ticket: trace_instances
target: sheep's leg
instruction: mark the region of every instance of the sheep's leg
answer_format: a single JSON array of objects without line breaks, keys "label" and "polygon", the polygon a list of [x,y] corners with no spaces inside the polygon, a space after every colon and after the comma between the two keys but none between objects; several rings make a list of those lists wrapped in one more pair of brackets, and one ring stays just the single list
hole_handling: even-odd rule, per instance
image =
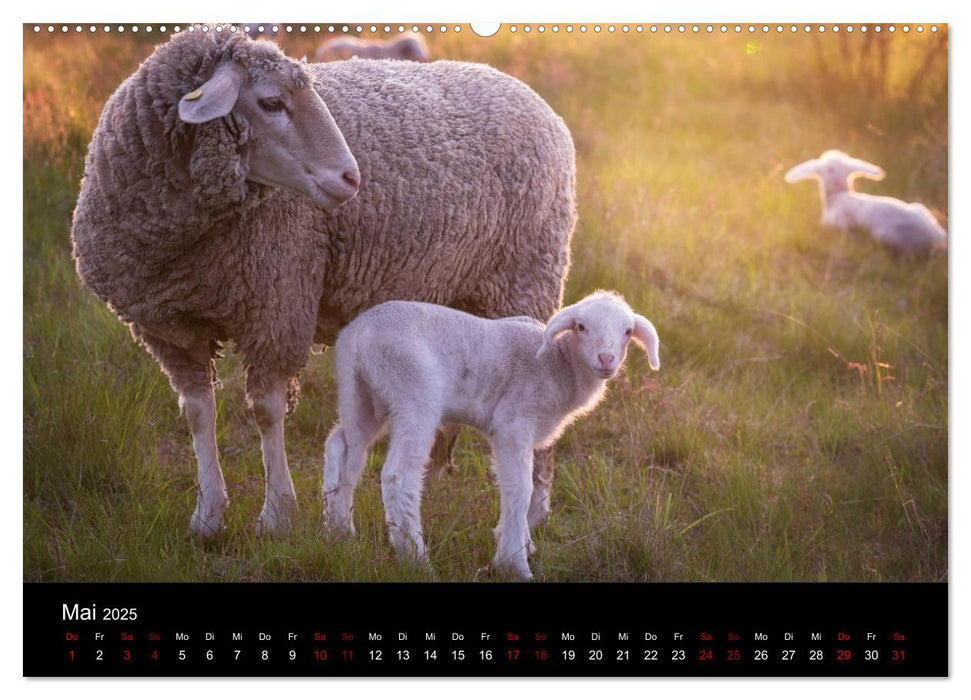
[{"label": "sheep's leg", "polygon": [[550,493],[554,470],[552,446],[535,450],[533,457],[533,471],[532,475],[533,489],[528,514],[529,527],[534,528],[544,523],[550,511]]},{"label": "sheep's leg", "polygon": [[507,571],[522,579],[532,578],[528,563],[528,556],[532,549],[527,516],[533,489],[533,483],[531,478],[533,453],[529,442],[498,439],[493,442],[493,466],[500,491],[500,518],[495,532],[497,539],[497,550],[493,561],[498,571]]},{"label": "sheep's leg", "polygon": [[197,536],[208,538],[218,534],[224,513],[228,504],[227,490],[219,462],[215,431],[216,404],[213,388],[211,386],[204,390],[183,393],[180,399],[184,407],[192,436],[193,448],[196,456],[198,468],[197,475],[198,491],[197,504],[190,522],[190,531]]},{"label": "sheep's leg", "polygon": [[392,421],[390,440],[387,459],[381,474],[382,494],[391,541],[398,555],[422,561],[426,554],[422,536],[420,509],[425,465],[434,440],[438,421]]},{"label": "sheep's leg", "polygon": [[263,507],[257,523],[257,534],[284,534],[289,530],[291,516],[296,504],[296,496],[286,457],[284,438],[284,420],[287,410],[291,382],[284,378],[275,378],[260,382],[258,391],[251,375],[247,379],[247,390],[261,438],[262,453],[265,476],[265,498]]},{"label": "sheep's leg", "polygon": [[192,437],[193,447],[197,462],[197,504],[190,522],[190,533],[206,539],[217,535],[221,529],[223,516],[228,505],[227,490],[219,462],[215,431],[216,409],[214,391],[216,376],[214,361],[219,347],[215,341],[200,341],[187,348],[175,345],[150,334],[145,334],[141,328],[133,326],[132,333],[157,360],[179,396],[180,409],[185,411]]}]

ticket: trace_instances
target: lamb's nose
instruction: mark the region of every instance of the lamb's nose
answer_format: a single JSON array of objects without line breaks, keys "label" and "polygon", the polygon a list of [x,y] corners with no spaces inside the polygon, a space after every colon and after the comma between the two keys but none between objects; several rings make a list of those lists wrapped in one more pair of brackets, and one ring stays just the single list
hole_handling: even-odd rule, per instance
[{"label": "lamb's nose", "polygon": [[601,366],[607,367],[612,366],[615,359],[615,355],[607,353],[599,353],[598,356],[598,360]]},{"label": "lamb's nose", "polygon": [[356,189],[360,187],[360,171],[356,168],[350,169],[343,171],[342,178],[347,184]]}]

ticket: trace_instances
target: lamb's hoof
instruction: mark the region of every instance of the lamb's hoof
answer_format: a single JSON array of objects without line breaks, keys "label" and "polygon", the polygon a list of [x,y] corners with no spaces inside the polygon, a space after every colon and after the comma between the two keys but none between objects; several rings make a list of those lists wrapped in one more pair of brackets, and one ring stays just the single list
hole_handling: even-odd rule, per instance
[{"label": "lamb's hoof", "polygon": [[526,581],[534,578],[527,563],[524,561],[503,562],[493,561],[495,571],[503,575],[511,576],[521,581]]},{"label": "lamb's hoof", "polygon": [[336,538],[344,538],[354,536],[356,533],[353,521],[349,518],[343,518],[325,513],[323,530],[326,534]]},{"label": "lamb's hoof", "polygon": [[198,503],[190,521],[190,536],[203,540],[211,540],[219,536],[224,530],[222,523],[223,514],[228,505],[228,499],[218,505],[208,506]]},{"label": "lamb's hoof", "polygon": [[530,529],[532,529],[542,525],[547,521],[550,510],[549,502],[543,502],[541,503],[535,503],[531,504],[527,514],[527,522]]}]

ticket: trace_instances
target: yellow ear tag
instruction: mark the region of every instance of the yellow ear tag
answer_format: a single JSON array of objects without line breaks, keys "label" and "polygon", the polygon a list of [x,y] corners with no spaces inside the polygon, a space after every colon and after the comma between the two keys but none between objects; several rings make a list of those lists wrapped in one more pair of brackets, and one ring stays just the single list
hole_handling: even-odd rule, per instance
[{"label": "yellow ear tag", "polygon": [[198,89],[186,95],[182,98],[187,101],[192,101],[197,99],[201,97],[203,93],[201,89]]}]

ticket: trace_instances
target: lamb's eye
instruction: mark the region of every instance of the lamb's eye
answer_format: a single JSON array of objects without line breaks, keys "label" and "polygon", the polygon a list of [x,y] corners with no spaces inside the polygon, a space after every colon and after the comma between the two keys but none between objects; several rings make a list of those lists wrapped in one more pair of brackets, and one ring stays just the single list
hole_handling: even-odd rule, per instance
[{"label": "lamb's eye", "polygon": [[279,112],[285,109],[285,104],[281,98],[277,97],[271,97],[267,98],[263,98],[258,101],[259,106],[266,112]]},{"label": "lamb's eye", "polygon": [[577,327],[577,331],[582,333],[586,331],[586,328],[584,324],[578,322]]},{"label": "lamb's eye", "polygon": [[625,336],[627,337],[631,337],[633,329],[628,328],[628,329],[625,330]]}]

